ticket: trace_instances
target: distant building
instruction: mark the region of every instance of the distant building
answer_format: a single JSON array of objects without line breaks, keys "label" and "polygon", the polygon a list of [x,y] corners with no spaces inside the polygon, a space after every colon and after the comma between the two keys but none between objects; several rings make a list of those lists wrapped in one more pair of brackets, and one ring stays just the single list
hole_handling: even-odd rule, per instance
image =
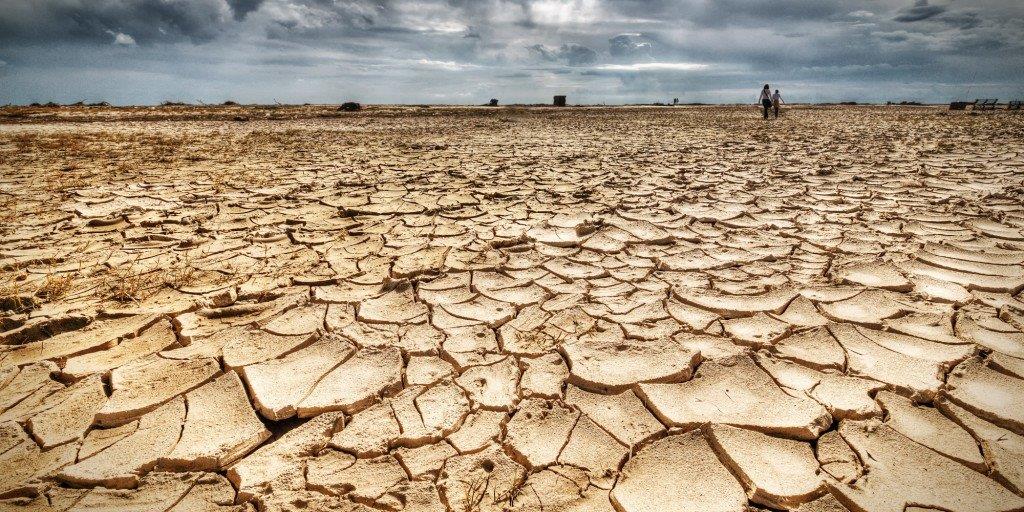
[{"label": "distant building", "polygon": [[554,95],[553,105],[555,106],[562,107],[566,106],[566,98],[568,98],[564,95],[556,95],[555,97]]}]

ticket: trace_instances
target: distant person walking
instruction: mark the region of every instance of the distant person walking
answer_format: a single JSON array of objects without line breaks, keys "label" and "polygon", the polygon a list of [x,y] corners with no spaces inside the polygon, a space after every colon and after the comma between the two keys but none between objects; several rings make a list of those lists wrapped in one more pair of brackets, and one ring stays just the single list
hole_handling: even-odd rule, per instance
[{"label": "distant person walking", "polygon": [[778,89],[776,89],[774,93],[771,97],[774,114],[775,119],[778,119],[780,110],[780,104],[785,103]]},{"label": "distant person walking", "polygon": [[772,99],[772,95],[769,84],[765,84],[763,89],[761,91],[758,102],[762,105],[763,109],[763,117],[765,120],[769,119],[769,112],[773,104]]}]

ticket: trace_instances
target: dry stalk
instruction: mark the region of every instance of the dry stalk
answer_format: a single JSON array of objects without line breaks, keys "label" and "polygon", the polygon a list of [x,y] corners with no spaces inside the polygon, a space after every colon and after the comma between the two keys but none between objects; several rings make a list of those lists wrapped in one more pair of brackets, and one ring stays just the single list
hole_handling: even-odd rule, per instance
[{"label": "dry stalk", "polygon": [[35,295],[50,301],[56,301],[62,298],[68,294],[72,288],[74,283],[74,278],[72,274],[61,275],[52,272],[47,274],[43,283],[36,291]]}]

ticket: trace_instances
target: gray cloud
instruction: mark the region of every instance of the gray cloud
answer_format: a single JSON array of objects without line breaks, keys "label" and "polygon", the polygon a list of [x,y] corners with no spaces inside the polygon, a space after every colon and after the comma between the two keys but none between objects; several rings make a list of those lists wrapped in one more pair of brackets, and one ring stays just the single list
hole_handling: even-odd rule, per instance
[{"label": "gray cloud", "polygon": [[553,62],[558,59],[557,52],[548,48],[541,44],[536,44],[528,47],[526,49],[537,58],[544,61]]},{"label": "gray cloud", "polygon": [[951,12],[944,15],[938,19],[942,22],[962,30],[968,30],[979,26],[982,21],[978,13],[971,11],[963,11],[961,12]]},{"label": "gray cloud", "polygon": [[227,0],[228,5],[231,7],[235,20],[241,21],[251,12],[259,8],[264,1],[265,0]]},{"label": "gray cloud", "polygon": [[930,19],[945,12],[948,7],[929,4],[929,0],[916,0],[913,6],[901,10],[894,20],[898,22],[909,23]]},{"label": "gray cloud", "polygon": [[580,66],[593,63],[597,61],[598,57],[597,53],[593,50],[585,46],[574,43],[564,44],[557,49],[553,49],[541,44],[537,44],[527,47],[528,51],[539,59],[548,62],[563,62],[570,66]]},{"label": "gray cloud", "polygon": [[944,88],[971,81],[987,84],[993,96],[1017,94],[1024,64],[1023,3],[1018,0],[976,0],[972,4],[899,0],[480,0],[5,0],[0,15],[0,61],[6,62],[0,103],[84,99],[131,103],[159,102],[164,99],[321,102],[342,100],[477,103],[499,96],[503,103],[548,101],[553,93],[569,93],[576,101],[629,102],[679,98],[685,101],[749,101],[749,89],[765,82],[789,84],[795,98],[814,100],[944,99]]},{"label": "gray cloud", "polygon": [[656,41],[649,36],[637,33],[635,34],[621,34],[609,39],[609,54],[614,57],[632,58],[641,57],[653,57]]},{"label": "gray cloud", "polygon": [[560,55],[569,66],[579,66],[594,63],[597,59],[597,53],[593,50],[584,46],[576,44],[563,45],[560,49]]},{"label": "gray cloud", "polygon": [[125,34],[142,43],[189,41],[195,43],[209,42],[219,36],[230,21],[231,9],[224,0],[93,0],[85,2],[76,0],[9,0],[0,16],[0,40],[17,42],[40,41],[78,41],[107,42],[110,32]]}]

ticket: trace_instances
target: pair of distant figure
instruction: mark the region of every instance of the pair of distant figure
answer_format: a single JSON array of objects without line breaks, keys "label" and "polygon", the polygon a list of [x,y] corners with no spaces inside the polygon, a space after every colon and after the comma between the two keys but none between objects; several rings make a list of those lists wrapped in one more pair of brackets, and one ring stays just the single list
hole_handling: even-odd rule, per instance
[{"label": "pair of distant figure", "polygon": [[759,102],[763,108],[763,116],[765,120],[769,119],[769,112],[774,109],[774,116],[777,120],[779,116],[780,106],[784,102],[778,89],[772,94],[769,84],[765,84],[760,94]]}]

